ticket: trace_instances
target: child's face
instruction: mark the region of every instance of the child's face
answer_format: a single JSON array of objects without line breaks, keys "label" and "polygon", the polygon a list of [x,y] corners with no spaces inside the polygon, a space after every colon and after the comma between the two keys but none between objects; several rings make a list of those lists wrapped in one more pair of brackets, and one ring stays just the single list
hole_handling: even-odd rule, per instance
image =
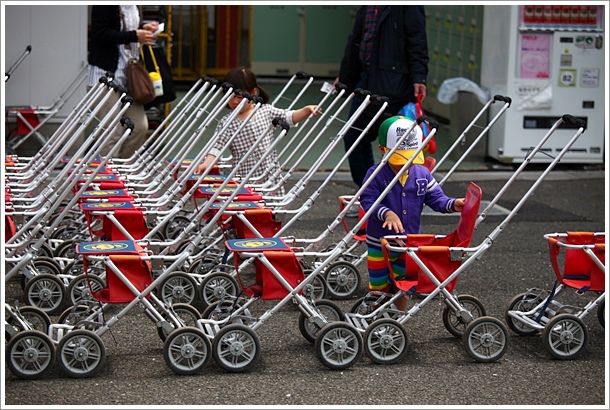
[{"label": "child's face", "polygon": [[231,110],[235,110],[239,104],[240,104],[244,97],[240,95],[234,95],[233,97],[229,99],[228,104],[228,105]]},{"label": "child's face", "polygon": [[[239,104],[240,104],[244,97],[240,95],[234,95],[233,97],[229,99],[228,104],[228,105],[231,110],[235,110]],[[245,104],[241,111],[242,112],[249,109],[250,105],[249,104]],[[252,95],[256,95],[256,90],[252,91],[247,92]]]}]

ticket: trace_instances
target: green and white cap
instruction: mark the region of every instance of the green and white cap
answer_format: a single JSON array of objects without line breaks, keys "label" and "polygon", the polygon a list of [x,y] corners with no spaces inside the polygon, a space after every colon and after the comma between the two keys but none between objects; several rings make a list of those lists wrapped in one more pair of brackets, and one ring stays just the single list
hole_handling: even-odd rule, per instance
[{"label": "green and white cap", "polygon": [[[381,125],[379,130],[378,139],[380,145],[390,151],[413,125],[413,121],[402,116],[394,116],[385,120]],[[409,160],[421,146],[423,138],[423,134],[419,125],[416,125],[406,138],[403,139],[400,145],[388,161],[391,165],[400,166],[406,164]],[[414,164],[424,164],[424,157],[421,149],[412,162]]]}]

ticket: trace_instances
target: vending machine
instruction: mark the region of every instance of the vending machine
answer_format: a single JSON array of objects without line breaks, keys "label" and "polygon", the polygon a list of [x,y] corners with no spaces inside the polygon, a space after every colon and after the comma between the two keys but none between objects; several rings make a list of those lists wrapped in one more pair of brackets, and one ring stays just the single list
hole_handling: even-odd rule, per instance
[{"label": "vending machine", "polygon": [[[512,105],[489,131],[487,149],[488,156],[504,163],[520,163],[562,115],[569,114],[582,119],[586,124],[586,130],[561,160],[565,163],[603,163],[605,146],[605,127],[606,53],[604,24],[605,5],[582,5],[564,6],[542,5],[496,5],[484,7],[481,79],[481,86],[490,90],[491,95],[502,95],[512,98]],[[537,155],[532,162],[550,162],[576,132],[573,124],[564,123],[543,146],[542,153]]]}]

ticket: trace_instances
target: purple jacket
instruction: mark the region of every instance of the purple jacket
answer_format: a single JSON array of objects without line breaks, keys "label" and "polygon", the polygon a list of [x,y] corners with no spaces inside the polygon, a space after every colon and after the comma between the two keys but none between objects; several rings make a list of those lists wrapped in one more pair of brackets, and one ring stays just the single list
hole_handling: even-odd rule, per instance
[{"label": "purple jacket", "polygon": [[[425,204],[436,212],[445,213],[455,212],[454,207],[455,198],[447,197],[441,187],[426,167],[419,165],[412,165],[409,175],[404,187],[397,181],[396,183],[369,217],[366,228],[367,244],[379,247],[381,237],[388,235],[393,235],[397,233],[382,227],[386,213],[391,210],[401,217],[405,230],[404,234],[413,234],[420,233],[421,216]],[[390,166],[386,164],[376,177],[370,183],[360,196],[359,201],[364,210],[367,212],[396,175]],[[368,170],[364,180],[368,181],[369,177],[380,164],[376,164]]]}]

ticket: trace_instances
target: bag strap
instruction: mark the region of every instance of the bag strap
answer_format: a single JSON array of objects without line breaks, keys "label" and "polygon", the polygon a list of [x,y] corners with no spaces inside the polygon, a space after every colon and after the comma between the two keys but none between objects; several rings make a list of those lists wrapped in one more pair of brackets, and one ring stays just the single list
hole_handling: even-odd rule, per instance
[{"label": "bag strap", "polygon": [[[160,71],[156,61],[156,59],[151,45],[148,45],[149,51],[152,58],[153,63],[155,68],[155,70],[160,76]],[[142,49],[142,47],[140,47],[140,52],[142,60],[143,61],[145,61]]]}]

